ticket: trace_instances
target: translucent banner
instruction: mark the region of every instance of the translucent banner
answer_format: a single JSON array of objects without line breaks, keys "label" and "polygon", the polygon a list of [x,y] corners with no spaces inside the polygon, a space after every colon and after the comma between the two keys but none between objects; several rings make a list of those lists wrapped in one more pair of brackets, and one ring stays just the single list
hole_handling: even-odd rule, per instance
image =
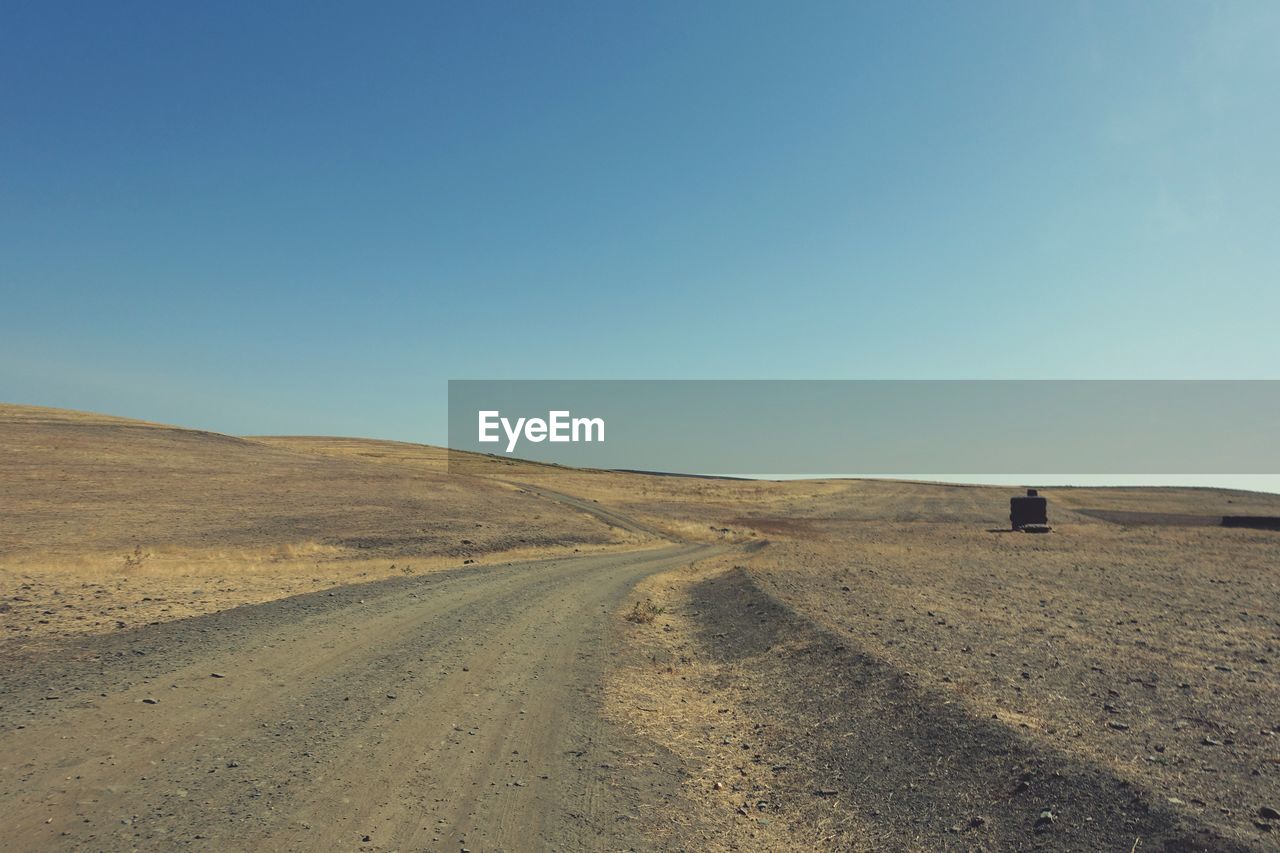
[{"label": "translucent banner", "polygon": [[1280,380],[961,380],[741,380],[450,380],[449,385],[449,441],[451,470],[475,453],[571,466],[691,474],[778,476],[1076,473],[1085,474],[1280,474],[1277,428],[1280,423]]}]

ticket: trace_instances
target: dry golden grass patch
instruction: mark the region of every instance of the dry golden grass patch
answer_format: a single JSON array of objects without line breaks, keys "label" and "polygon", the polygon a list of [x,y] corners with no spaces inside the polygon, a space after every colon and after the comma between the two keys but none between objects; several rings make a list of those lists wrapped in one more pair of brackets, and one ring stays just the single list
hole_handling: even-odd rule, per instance
[{"label": "dry golden grass patch", "polygon": [[665,612],[665,607],[654,604],[652,599],[646,599],[642,602],[637,601],[633,604],[632,609],[623,617],[628,621],[637,624],[652,624],[658,616]]},{"label": "dry golden grass patch", "polygon": [[1066,509],[1096,509],[1156,513],[1176,513],[1214,515],[1280,515],[1280,495],[1268,493],[1202,488],[1077,487],[1045,489],[1041,493],[1049,497],[1053,504]]},{"label": "dry golden grass patch", "polygon": [[107,633],[259,603],[346,584],[369,582],[390,577],[450,570],[465,564],[485,565],[636,549],[632,544],[599,545],[570,548],[537,547],[482,553],[464,561],[455,556],[354,557],[348,550],[310,543],[259,549],[223,549],[204,551],[150,551],[139,546],[122,554],[84,553],[46,564],[29,558],[0,565],[0,642],[21,648],[45,644],[65,636]]},{"label": "dry golden grass patch", "polygon": [[[717,660],[701,651],[696,613],[690,608],[689,591],[694,583],[731,569],[733,557],[717,557],[694,566],[654,576],[637,587],[636,594],[644,599],[620,614],[626,662],[612,672],[605,686],[605,714],[660,749],[677,755],[689,773],[679,787],[686,807],[646,816],[657,843],[711,851],[758,850],[858,849],[851,816],[835,802],[815,801],[803,816],[778,810],[776,762],[762,752],[759,737],[763,728],[786,724],[763,717],[752,705],[752,697],[770,689],[749,666]],[[637,608],[655,618],[631,619]]]}]

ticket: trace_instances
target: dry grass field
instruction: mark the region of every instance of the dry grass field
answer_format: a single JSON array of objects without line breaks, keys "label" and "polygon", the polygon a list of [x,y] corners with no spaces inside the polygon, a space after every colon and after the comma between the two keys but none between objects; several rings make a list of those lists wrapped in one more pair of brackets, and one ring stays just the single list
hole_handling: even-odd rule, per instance
[{"label": "dry grass field", "polygon": [[501,482],[446,476],[442,450],[390,442],[296,439],[247,439],[93,414],[18,406],[0,406],[0,568],[0,605],[5,621],[0,643],[28,643],[73,633],[114,631],[344,583],[469,564],[634,546],[643,538],[582,512]]},{"label": "dry grass field", "polygon": [[[525,848],[1233,850],[1280,848],[1280,532],[1212,527],[1222,514],[1280,515],[1280,496],[1210,489],[1048,488],[1051,535],[1007,532],[1010,489],[872,480],[754,481],[573,470],[486,457],[449,460],[440,448],[362,439],[291,437],[238,438],[81,413],[5,405],[0,411],[0,649],[9,668],[0,714],[0,794],[12,808],[14,849],[126,845],[165,850],[186,830],[208,850],[268,838],[291,849]],[[157,785],[111,773],[154,773],[97,755],[68,730],[168,764]],[[138,728],[139,684],[153,697],[169,682],[154,723]],[[253,766],[254,798],[222,778],[232,764]],[[212,670],[242,672],[220,695],[206,695]],[[86,779],[73,791],[59,781],[73,765]],[[381,757],[377,773],[358,759],[366,747]],[[102,695],[64,708],[62,697]]]}]

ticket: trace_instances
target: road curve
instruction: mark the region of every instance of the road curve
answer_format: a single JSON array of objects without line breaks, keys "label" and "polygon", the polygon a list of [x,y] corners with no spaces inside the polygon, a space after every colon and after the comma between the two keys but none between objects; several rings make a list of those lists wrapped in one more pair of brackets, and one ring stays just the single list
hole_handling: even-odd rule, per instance
[{"label": "road curve", "polygon": [[583,512],[610,526],[624,530],[643,537],[653,537],[660,540],[669,540],[669,534],[629,516],[610,509],[593,500],[579,497],[547,488],[548,487],[507,479],[508,484],[519,488],[530,494]]},{"label": "road curve", "polygon": [[631,846],[603,810],[599,766],[611,736],[595,714],[596,693],[607,658],[608,617],[641,577],[710,555],[711,546],[675,545],[658,549],[465,569],[349,586],[101,638],[71,642],[55,654],[14,661],[0,677],[0,798],[6,814],[0,849],[431,849],[516,850]]}]

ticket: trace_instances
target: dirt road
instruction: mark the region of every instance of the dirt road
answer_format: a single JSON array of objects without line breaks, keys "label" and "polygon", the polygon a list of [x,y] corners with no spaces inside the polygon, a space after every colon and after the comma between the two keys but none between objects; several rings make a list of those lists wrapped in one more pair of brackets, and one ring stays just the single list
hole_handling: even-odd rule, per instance
[{"label": "dirt road", "polygon": [[640,578],[708,555],[710,546],[684,545],[636,552],[464,569],[344,587],[89,640],[71,640],[55,653],[17,661],[0,678],[0,801],[5,803],[2,849],[365,849],[438,849],[623,848],[642,843],[625,820],[638,795],[658,798],[677,781],[655,770],[651,779],[628,777],[625,803],[609,768],[625,734],[608,728],[595,714],[596,690],[609,653],[607,620]]}]

